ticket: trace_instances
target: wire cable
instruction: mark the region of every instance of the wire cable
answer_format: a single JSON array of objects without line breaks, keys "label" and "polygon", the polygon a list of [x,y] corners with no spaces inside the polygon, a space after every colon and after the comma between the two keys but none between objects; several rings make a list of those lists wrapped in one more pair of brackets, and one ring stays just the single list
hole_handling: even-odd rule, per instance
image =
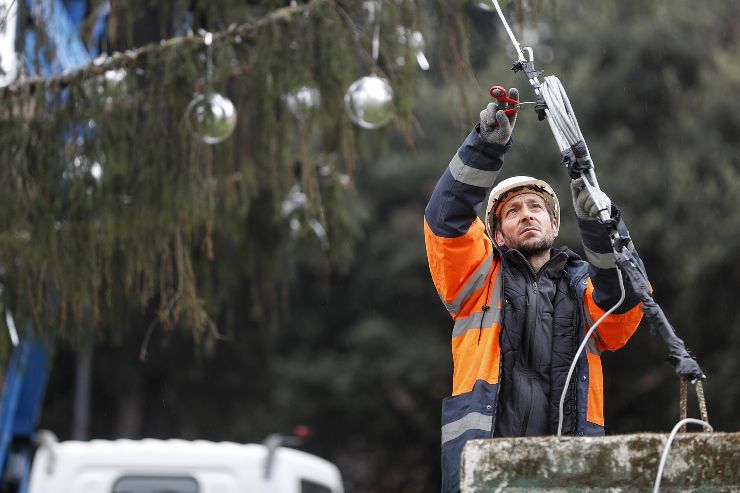
[{"label": "wire cable", "polygon": [[659,493],[660,484],[665,465],[672,442],[679,430],[684,424],[691,423],[701,425],[713,432],[712,426],[708,422],[692,418],[686,418],[679,421],[674,427],[670,434],[662,454],[653,490],[653,493]]},{"label": "wire cable", "polygon": [[626,295],[622,274],[618,267],[616,268],[621,292],[620,300],[607,311],[594,323],[586,334],[577,351],[569,369],[559,403],[559,417],[557,435],[559,438],[562,434],[562,428],[564,416],[563,410],[565,399],[569,385],[571,379],[576,365],[582,352],[592,335],[604,319],[608,316],[622,304]]},{"label": "wire cable", "polygon": [[[565,90],[558,78],[554,76],[547,76],[541,86],[541,90],[548,107],[548,120],[561,152],[568,150],[576,144],[580,144],[585,151],[585,159],[591,160],[588,150],[573,109]],[[566,394],[577,363],[581,354],[592,335],[605,318],[615,311],[623,302],[626,296],[623,277],[619,268],[615,266],[620,286],[620,297],[617,303],[604,313],[589,329],[579,347],[571,364],[559,402],[559,414],[557,436],[561,436],[564,416],[563,410]],[[588,179],[584,181],[594,200],[602,211],[601,220],[609,219],[610,214],[602,200],[602,196],[593,169],[589,168]]]},{"label": "wire cable", "polygon": [[[546,76],[541,86],[541,90],[550,111],[549,118],[552,119],[561,137],[558,141],[561,151],[581,141],[585,143],[584,139],[571,104],[562,84],[558,78],[554,76]],[[567,143],[567,147],[563,146],[561,142]]]}]

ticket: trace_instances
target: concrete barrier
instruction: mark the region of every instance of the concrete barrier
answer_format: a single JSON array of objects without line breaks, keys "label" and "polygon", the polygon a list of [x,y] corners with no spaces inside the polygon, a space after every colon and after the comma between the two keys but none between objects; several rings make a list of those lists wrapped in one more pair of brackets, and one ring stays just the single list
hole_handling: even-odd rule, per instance
[{"label": "concrete barrier", "polygon": [[[651,492],[668,434],[646,433],[603,437],[563,437],[506,438],[486,440],[472,440],[466,444],[462,456],[461,487],[462,493],[525,492]],[[740,492],[740,433],[680,433],[673,441],[661,482],[660,492]]]}]

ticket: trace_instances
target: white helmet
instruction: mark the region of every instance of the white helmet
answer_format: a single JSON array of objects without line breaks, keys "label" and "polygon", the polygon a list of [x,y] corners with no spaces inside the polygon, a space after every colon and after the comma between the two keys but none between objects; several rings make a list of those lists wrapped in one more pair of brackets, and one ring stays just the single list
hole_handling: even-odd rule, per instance
[{"label": "white helmet", "polygon": [[504,180],[499,183],[491,190],[488,201],[486,210],[485,223],[487,233],[493,238],[494,232],[491,226],[491,219],[498,216],[500,207],[506,200],[519,193],[534,193],[540,195],[553,210],[556,223],[560,225],[560,206],[556,195],[551,186],[544,181],[527,176],[516,176]]}]

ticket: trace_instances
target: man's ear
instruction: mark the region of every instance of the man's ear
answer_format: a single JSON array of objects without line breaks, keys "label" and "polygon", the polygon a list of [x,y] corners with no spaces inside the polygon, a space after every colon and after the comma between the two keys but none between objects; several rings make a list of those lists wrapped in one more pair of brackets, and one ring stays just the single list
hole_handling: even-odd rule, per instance
[{"label": "man's ear", "polygon": [[502,232],[498,229],[494,231],[494,237],[496,245],[500,247],[500,246],[505,246],[504,239]]},{"label": "man's ear", "polygon": [[551,218],[552,222],[554,238],[556,238],[558,237],[559,229],[559,225],[556,220],[555,218]]}]

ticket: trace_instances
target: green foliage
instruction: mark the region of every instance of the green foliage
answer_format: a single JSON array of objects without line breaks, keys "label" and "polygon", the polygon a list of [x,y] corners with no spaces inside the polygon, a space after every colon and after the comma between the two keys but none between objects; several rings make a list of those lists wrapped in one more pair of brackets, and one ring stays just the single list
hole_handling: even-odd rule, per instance
[{"label": "green foliage", "polygon": [[[0,187],[0,262],[4,267],[5,304],[21,320],[31,319],[40,330],[52,329],[63,338],[101,325],[113,333],[126,328],[119,322],[132,307],[158,303],[157,318],[166,329],[178,325],[190,330],[196,339],[219,335],[203,300],[224,296],[223,287],[206,279],[210,272],[230,267],[214,265],[217,238],[240,245],[242,274],[264,279],[267,284],[289,282],[295,263],[305,260],[320,267],[348,261],[362,215],[347,179],[356,158],[355,133],[343,108],[344,91],[353,79],[368,73],[374,63],[369,54],[371,30],[362,2],[315,0],[299,6],[281,8],[282,2],[195,2],[189,7],[198,27],[221,30],[214,35],[213,81],[207,80],[204,40],[198,36],[173,39],[113,56],[77,72],[43,80],[22,81],[0,91]],[[377,68],[395,87],[398,126],[409,133],[410,107],[419,71],[410,63],[396,64],[397,53],[411,60],[411,48],[398,39],[397,26],[421,29],[421,2],[387,2],[381,16],[381,50]],[[211,147],[194,138],[184,112],[194,93],[221,91],[235,103],[239,121],[235,134],[223,144]],[[111,20],[111,44],[125,50],[140,37],[147,15],[160,19],[159,35],[167,35],[185,13],[182,2],[152,2],[146,7],[123,1]],[[280,205],[293,186],[299,183],[308,200],[299,223],[298,239],[290,240]],[[317,89],[323,109],[295,117],[287,107],[286,98],[305,86]],[[315,220],[328,232],[328,250],[317,252],[311,237]],[[448,3],[442,27],[460,14]],[[249,23],[223,28],[235,20]],[[39,50],[39,56],[53,55],[47,50]]]},{"label": "green foliage", "polygon": [[[194,267],[206,305],[230,343],[216,345],[213,358],[194,357],[190,341],[180,333],[154,333],[150,358],[145,363],[133,362],[149,320],[130,309],[108,329],[119,334],[121,347],[97,346],[93,435],[103,437],[140,436],[201,438],[258,441],[274,431],[289,432],[293,425],[304,422],[315,431],[305,448],[339,463],[349,492],[418,492],[438,490],[440,400],[449,393],[452,367],[449,345],[451,322],[431,284],[423,245],[422,212],[436,181],[488,100],[487,88],[496,83],[520,88],[523,100],[534,99],[523,76],[509,72],[510,60],[496,17],[469,9],[467,20],[455,17],[443,27],[458,34],[473,26],[469,41],[475,66],[464,78],[405,86],[415,97],[404,132],[367,133],[351,129],[343,116],[321,132],[304,134],[321,140],[337,153],[320,152],[320,162],[334,163],[326,185],[319,174],[312,182],[328,222],[348,229],[331,247],[342,268],[329,271],[324,252],[306,229],[304,241],[290,242],[286,226],[273,226],[283,194],[266,193],[265,177],[288,186],[304,176],[292,166],[267,173],[245,166],[232,192],[217,195],[212,245],[215,261],[210,261],[197,241]],[[652,280],[655,296],[709,377],[705,385],[710,421],[718,431],[738,430],[740,332],[734,327],[740,316],[735,296],[740,290],[740,269],[733,263],[740,241],[739,115],[734,102],[740,86],[739,2],[708,1],[699,8],[692,1],[652,2],[614,0],[602,2],[561,2],[552,19],[544,9],[541,18],[553,33],[541,41],[554,49],[554,61],[537,63],[541,70],[559,77],[567,90],[596,163],[600,184],[622,211]],[[604,353],[607,432],[668,431],[678,419],[677,383],[660,340],[641,327],[627,346],[614,354]],[[581,251],[569,198],[568,178],[549,128],[528,109],[521,112],[501,178],[521,174],[543,177],[555,187],[564,208],[560,243]],[[43,426],[68,437],[70,363],[61,356],[53,373]],[[450,54],[463,45],[435,42],[436,62],[454,68]],[[125,427],[129,406],[146,416],[136,427]],[[464,4],[436,1],[434,19]],[[132,381],[138,381],[139,407],[130,405]],[[351,186],[340,185],[350,163],[355,171]],[[280,290],[275,283],[283,274],[297,281]],[[356,73],[334,83],[336,95]],[[236,141],[249,141],[241,121]],[[341,114],[340,97],[331,110]],[[690,415],[697,415],[691,398]]]}]

